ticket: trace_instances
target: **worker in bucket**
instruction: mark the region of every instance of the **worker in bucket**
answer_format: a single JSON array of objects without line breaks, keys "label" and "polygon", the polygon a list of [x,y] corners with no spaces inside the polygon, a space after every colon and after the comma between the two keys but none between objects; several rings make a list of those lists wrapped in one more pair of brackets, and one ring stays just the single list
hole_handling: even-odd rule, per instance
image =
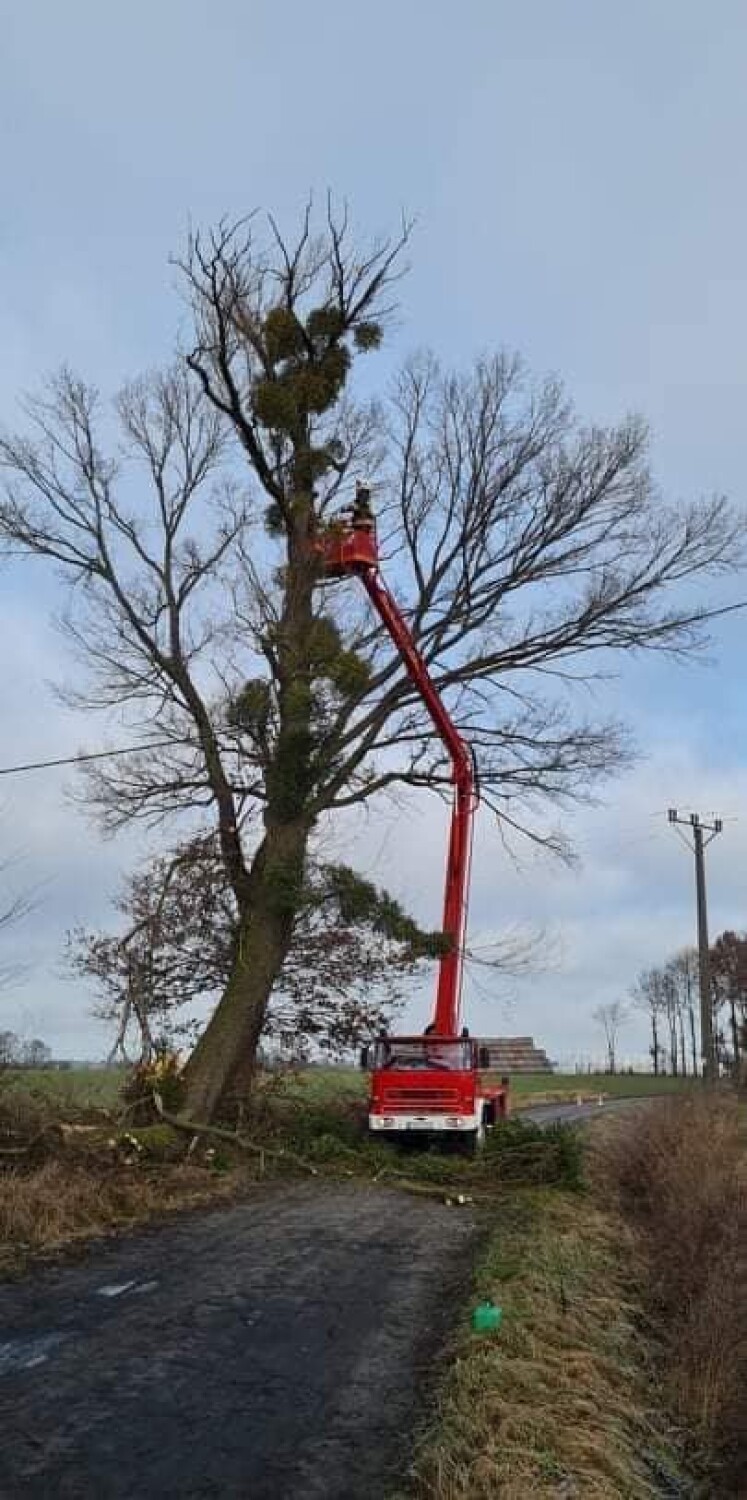
[{"label": "worker in bucket", "polygon": [[375,520],[371,504],[371,492],[369,487],[360,483],[356,487],[355,501],[350,512],[350,519],[352,527],[359,530],[373,531],[375,524]]}]

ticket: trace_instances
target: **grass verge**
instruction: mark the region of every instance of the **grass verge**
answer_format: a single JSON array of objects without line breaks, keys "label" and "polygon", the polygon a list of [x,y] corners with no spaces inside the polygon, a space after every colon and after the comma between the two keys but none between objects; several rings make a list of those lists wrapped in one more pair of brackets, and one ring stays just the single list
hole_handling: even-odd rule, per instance
[{"label": "grass verge", "polygon": [[413,1494],[433,1500],[520,1500],[552,1496],[556,1500],[639,1500],[688,1494],[681,1480],[673,1442],[657,1409],[656,1395],[642,1353],[636,1292],[627,1269],[619,1223],[587,1195],[546,1189],[518,1190],[500,1206],[491,1240],[478,1273],[475,1297],[489,1296],[504,1309],[501,1331],[487,1336],[474,1334],[464,1321],[431,1425],[418,1444],[412,1475]]},{"label": "grass verge", "polygon": [[704,1496],[743,1497],[747,1494],[747,1427],[744,1392],[747,1387],[747,1136],[743,1109],[731,1092],[702,1092],[642,1113],[635,1130],[630,1121],[611,1121],[599,1132],[589,1165],[597,1192],[612,1200],[634,1233],[641,1291],[648,1318],[661,1350],[660,1369],[665,1398],[686,1435],[690,1462],[701,1476]]}]

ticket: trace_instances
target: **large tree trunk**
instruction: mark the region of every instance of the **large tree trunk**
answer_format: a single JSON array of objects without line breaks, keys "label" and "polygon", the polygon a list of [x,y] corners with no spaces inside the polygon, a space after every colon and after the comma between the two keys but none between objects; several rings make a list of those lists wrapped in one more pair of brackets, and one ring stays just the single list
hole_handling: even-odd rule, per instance
[{"label": "large tree trunk", "polygon": [[298,821],[268,828],[251,870],[252,896],[240,918],[239,939],[234,963],[223,996],[185,1068],[186,1095],[184,1108],[186,1116],[207,1123],[220,1105],[230,1097],[240,1082],[246,1094],[273,986],[282,968],[290,945],[297,899],[296,892],[303,873],[309,830],[307,822]]},{"label": "large tree trunk", "polygon": [[316,568],[310,545],[313,517],[313,487],[308,430],[298,433],[295,448],[294,477],[283,612],[274,634],[277,653],[278,731],[270,762],[265,769],[265,834],[246,879],[244,896],[237,888],[240,927],[236,956],[226,989],[185,1070],[187,1115],[207,1123],[220,1106],[234,1104],[237,1084],[247,1096],[271,992],[287,955],[301,898],[308,841],[312,823],[305,809],[313,782],[312,675],[309,658]]}]

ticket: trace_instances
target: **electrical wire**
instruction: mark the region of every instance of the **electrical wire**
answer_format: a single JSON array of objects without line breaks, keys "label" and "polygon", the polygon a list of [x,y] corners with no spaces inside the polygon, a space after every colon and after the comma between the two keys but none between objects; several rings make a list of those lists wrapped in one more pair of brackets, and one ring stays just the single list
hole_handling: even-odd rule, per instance
[{"label": "electrical wire", "polygon": [[144,744],[97,752],[83,752],[74,756],[2,767],[0,767],[0,776],[4,776],[76,764],[84,762],[142,752],[174,745],[174,740],[164,740]]}]

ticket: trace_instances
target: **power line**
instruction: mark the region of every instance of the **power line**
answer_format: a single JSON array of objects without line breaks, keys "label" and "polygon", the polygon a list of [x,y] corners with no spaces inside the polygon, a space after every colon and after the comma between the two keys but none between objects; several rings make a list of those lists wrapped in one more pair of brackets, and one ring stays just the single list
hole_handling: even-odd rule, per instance
[{"label": "power line", "polygon": [[97,752],[83,752],[74,756],[15,765],[0,768],[0,776],[4,776],[57,767],[147,751],[156,748],[173,747],[174,740],[164,740],[144,744]]},{"label": "power line", "polygon": [[716,610],[708,611],[706,618],[708,620],[726,615],[747,608],[747,601],[740,601],[733,604],[724,606]]}]

